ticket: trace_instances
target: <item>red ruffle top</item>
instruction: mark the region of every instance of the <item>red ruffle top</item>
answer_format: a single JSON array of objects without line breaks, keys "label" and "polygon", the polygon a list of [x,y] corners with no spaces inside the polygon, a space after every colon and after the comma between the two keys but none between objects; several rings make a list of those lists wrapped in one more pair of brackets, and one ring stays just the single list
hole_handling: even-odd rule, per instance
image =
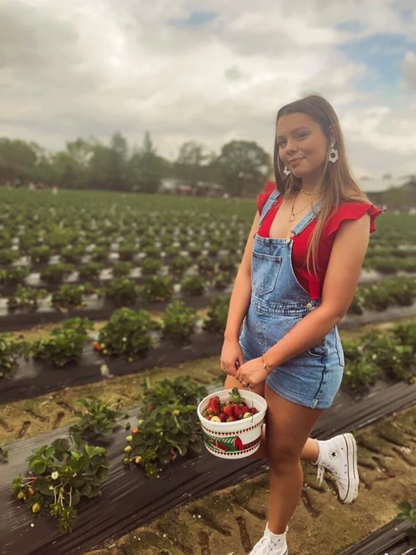
[{"label": "red ruffle top", "polygon": [[[367,212],[370,216],[370,233],[376,232],[375,219],[384,212],[370,203],[354,202],[341,204],[337,210],[326,219],[322,234],[318,254],[318,261],[319,267],[317,276],[308,273],[306,265],[307,250],[310,238],[317,224],[317,218],[310,222],[302,232],[293,238],[292,262],[295,275],[302,286],[309,294],[311,299],[321,299],[324,279],[336,233],[343,221],[359,219]],[[258,231],[258,235],[266,238],[270,238],[270,228],[276,214],[283,200],[282,194],[269,211]],[[260,214],[271,193],[275,190],[277,184],[273,181],[267,181],[263,192],[258,195],[257,206]]]}]

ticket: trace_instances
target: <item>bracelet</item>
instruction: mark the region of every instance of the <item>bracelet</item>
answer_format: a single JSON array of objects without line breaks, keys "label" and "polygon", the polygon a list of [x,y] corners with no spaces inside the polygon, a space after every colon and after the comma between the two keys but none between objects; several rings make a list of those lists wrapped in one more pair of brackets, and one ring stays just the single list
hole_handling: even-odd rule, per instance
[{"label": "bracelet", "polygon": [[262,354],[261,358],[262,362],[262,366],[265,371],[269,376],[269,372],[270,373],[272,369],[270,369],[264,360],[264,355]]}]

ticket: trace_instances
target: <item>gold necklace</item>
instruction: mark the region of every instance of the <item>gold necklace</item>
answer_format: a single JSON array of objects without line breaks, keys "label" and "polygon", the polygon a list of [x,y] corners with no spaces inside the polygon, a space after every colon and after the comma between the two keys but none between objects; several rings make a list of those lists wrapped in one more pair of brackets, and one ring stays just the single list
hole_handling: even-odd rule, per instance
[{"label": "gold necklace", "polygon": [[293,222],[295,220],[295,216],[301,212],[311,204],[309,203],[300,210],[299,211],[295,213],[293,210],[295,202],[297,197],[295,197],[291,208],[291,214],[289,218],[289,222]]}]

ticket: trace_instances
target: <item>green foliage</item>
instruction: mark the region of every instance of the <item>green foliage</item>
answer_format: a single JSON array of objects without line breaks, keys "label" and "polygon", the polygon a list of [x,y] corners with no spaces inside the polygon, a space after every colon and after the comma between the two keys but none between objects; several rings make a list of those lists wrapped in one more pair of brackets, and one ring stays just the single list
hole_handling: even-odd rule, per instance
[{"label": "green foliage", "polygon": [[416,509],[411,503],[407,502],[402,502],[404,503],[399,504],[397,508],[401,511],[397,514],[396,518],[409,521],[415,525],[405,531],[410,541],[411,547],[416,547]]},{"label": "green foliage", "polygon": [[69,428],[70,434],[78,434],[82,436],[97,435],[102,435],[106,436],[111,435],[116,425],[117,421],[123,415],[119,411],[109,405],[109,403],[104,403],[96,399],[81,399],[76,402],[76,404],[84,409],[78,422]]},{"label": "green foliage", "polygon": [[133,266],[131,262],[127,261],[121,261],[115,263],[112,268],[112,272],[113,276],[118,277],[127,277],[132,272],[133,268]]},{"label": "green foliage", "polygon": [[174,288],[173,287],[173,280],[171,276],[150,276],[145,281],[140,289],[140,297],[145,300],[149,302],[163,302],[171,299],[173,295]]},{"label": "green foliage", "polygon": [[135,282],[125,277],[117,278],[110,281],[110,283],[105,287],[104,292],[106,298],[111,301],[118,306],[123,305],[134,305],[137,300],[138,296],[138,292],[137,287]]},{"label": "green foliage", "polygon": [[20,474],[13,480],[12,489],[16,496],[26,504],[31,515],[42,516],[48,515],[57,519],[59,528],[63,532],[71,531],[77,518],[77,512],[75,508],[82,498],[92,498],[99,495],[101,486],[109,476],[109,466],[105,448],[91,446],[83,442],[74,446],[66,439],[57,439],[50,445],[45,445],[35,451],[28,459],[29,477],[24,477]]},{"label": "green foliage", "polygon": [[64,278],[74,271],[74,266],[70,264],[62,263],[56,263],[58,264],[53,264],[43,269],[40,275],[41,279],[45,282],[49,284],[58,284],[62,282]]},{"label": "green foliage", "polygon": [[23,266],[14,267],[0,270],[0,283],[4,285],[16,285],[23,284],[24,280],[29,274],[29,269]]},{"label": "green foliage", "polygon": [[132,463],[142,467],[147,477],[151,478],[158,477],[160,472],[178,457],[183,457],[190,451],[198,453],[202,450],[203,443],[201,426],[196,411],[198,402],[209,393],[204,386],[200,386],[191,381],[190,376],[181,376],[173,381],[167,380],[161,380],[151,387],[149,379],[146,380],[146,388],[141,399],[144,404],[139,413],[137,426],[131,430],[131,435],[127,437],[127,445],[125,449],[124,462],[127,466]]},{"label": "green foliage", "polygon": [[205,285],[205,281],[203,277],[199,276],[192,275],[192,276],[186,275],[188,276],[184,276],[181,282],[181,291],[192,296],[199,296],[204,293]]},{"label": "green foliage", "polygon": [[22,335],[17,337],[10,333],[0,334],[0,379],[11,377],[17,368],[18,366],[18,361],[19,357],[29,358],[30,352],[30,345],[24,340]]},{"label": "green foliage", "polygon": [[0,445],[0,463],[1,463],[5,462],[8,458],[8,451],[6,450]]},{"label": "green foliage", "polygon": [[71,364],[75,364],[80,361],[86,341],[88,337],[88,333],[93,327],[93,323],[87,319],[77,318],[67,320],[60,326],[52,330],[48,338],[35,341],[32,345],[32,350],[34,359],[50,361],[57,367],[62,367]]},{"label": "green foliage", "polygon": [[127,308],[121,308],[115,312],[105,326],[100,330],[99,341],[103,349],[103,354],[126,358],[130,363],[139,356],[142,356],[154,345],[149,332],[155,328],[150,318],[150,313],[142,309],[137,311]]},{"label": "green foliage", "polygon": [[183,301],[179,301],[177,300],[170,304],[166,309],[162,317],[163,325],[163,337],[175,340],[182,341],[188,340],[194,332],[194,328],[197,320],[197,313],[195,309],[191,307],[187,307]]},{"label": "green foliage", "polygon": [[79,278],[83,280],[96,280],[99,278],[103,265],[96,262],[91,262],[87,264],[82,264],[78,269],[79,274]]},{"label": "green foliage", "polygon": [[40,300],[46,298],[48,295],[48,291],[44,289],[28,287],[22,287],[20,284],[12,296],[8,298],[7,305],[9,310],[11,311],[19,309],[24,309],[30,311],[34,311],[38,308]]},{"label": "green foliage", "polygon": [[52,296],[51,303],[54,306],[65,308],[76,306],[82,306],[87,303],[83,300],[83,295],[90,293],[92,288],[90,284],[86,283],[81,285],[71,284],[65,284],[60,287],[58,291],[53,292]]},{"label": "green foliage", "polygon": [[212,300],[209,307],[206,319],[204,321],[204,329],[211,332],[218,333],[224,333],[227,321],[229,308],[230,296],[220,296],[213,299]]}]

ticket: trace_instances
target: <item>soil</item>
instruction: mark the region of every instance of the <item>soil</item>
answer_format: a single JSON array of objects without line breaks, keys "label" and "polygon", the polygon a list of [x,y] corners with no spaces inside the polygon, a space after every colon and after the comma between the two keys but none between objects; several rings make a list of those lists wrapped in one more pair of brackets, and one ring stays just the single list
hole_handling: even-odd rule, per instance
[{"label": "soil", "polygon": [[[316,468],[304,462],[304,487],[298,507],[289,525],[288,542],[290,552],[299,555],[337,555],[347,547],[360,541],[395,518],[398,503],[416,500],[416,407],[412,407],[386,418],[379,423],[362,429],[355,434],[359,448],[359,470],[361,481],[359,498],[352,504],[344,505],[339,502],[336,493],[336,486],[330,474],[326,473],[321,487],[316,483]],[[121,539],[111,543],[105,548],[91,552],[87,555],[241,555],[249,552],[262,535],[267,521],[269,489],[269,471],[238,485],[215,492],[193,503],[172,510],[146,527],[139,528]]]}]

